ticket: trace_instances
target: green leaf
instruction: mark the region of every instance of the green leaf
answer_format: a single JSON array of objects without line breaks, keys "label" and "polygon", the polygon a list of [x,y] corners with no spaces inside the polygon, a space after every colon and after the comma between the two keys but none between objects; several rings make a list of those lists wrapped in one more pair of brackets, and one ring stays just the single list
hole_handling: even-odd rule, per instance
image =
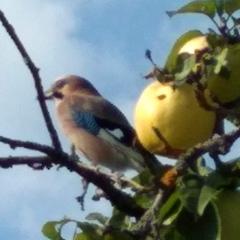
[{"label": "green leaf", "polygon": [[179,190],[181,202],[195,217],[196,219],[199,215],[198,214],[197,208],[198,210],[198,202],[200,193],[203,183],[202,179],[198,176],[193,174],[189,174],[185,176],[184,176]]},{"label": "green leaf", "polygon": [[230,15],[236,11],[240,9],[240,1],[238,0],[225,0],[224,3],[224,8],[225,12],[229,14]]},{"label": "green leaf", "polygon": [[206,178],[205,179],[205,184],[215,189],[218,189],[223,187],[224,186],[228,186],[232,184],[232,177],[226,177],[219,173],[215,171],[214,171]]},{"label": "green leaf", "polygon": [[182,211],[177,220],[176,224],[171,232],[172,233],[165,237],[166,240],[173,240],[171,239],[178,240],[201,240],[205,239],[210,240],[220,240],[220,232],[218,214],[215,208],[212,204],[208,204],[202,216],[196,220],[194,217],[195,216],[185,209]]},{"label": "green leaf", "polygon": [[109,233],[105,234],[104,239],[105,240],[119,240],[117,239],[122,240],[133,240],[133,238],[129,235],[123,232],[117,231],[110,231]]},{"label": "green leaf", "polygon": [[200,190],[192,188],[194,189],[189,189],[185,191],[182,191],[182,202],[185,207],[193,214],[194,214],[195,218],[199,217],[198,216],[197,208],[198,206],[199,191]]},{"label": "green leaf", "polygon": [[99,240],[100,238],[100,236],[96,237],[96,236],[88,232],[85,232],[77,234],[76,235],[73,240]]},{"label": "green leaf", "polygon": [[206,176],[210,174],[213,170],[207,166],[206,167],[206,162],[204,158],[202,157],[198,158],[196,161],[196,165],[197,171],[200,176]]},{"label": "green leaf", "polygon": [[138,183],[143,186],[148,185],[152,185],[153,180],[153,176],[150,172],[146,170],[147,171],[143,171],[139,174],[133,178],[132,179],[133,181]]},{"label": "green leaf", "polygon": [[177,66],[179,70],[174,76],[175,83],[173,83],[177,86],[179,86],[186,82],[187,79],[191,72],[193,72],[194,68],[196,65],[196,58],[194,54],[190,55],[186,53],[183,53],[179,55],[178,62],[179,62],[178,66]]},{"label": "green leaf", "polygon": [[215,49],[215,50],[220,48],[224,48],[226,46],[227,42],[226,38],[221,35],[214,33],[210,33],[206,35],[208,44],[209,44],[210,48]]},{"label": "green leaf", "polygon": [[137,205],[141,206],[142,207],[147,209],[151,207],[152,203],[152,199],[154,198],[154,194],[153,196],[148,195],[150,194],[139,193],[139,194],[137,193],[134,197],[134,199]]},{"label": "green leaf", "polygon": [[99,225],[86,222],[78,222],[77,225],[82,231],[84,234],[84,236],[91,236],[91,238],[89,239],[96,240],[100,239],[100,234],[102,234],[102,230],[100,226]]},{"label": "green leaf", "polygon": [[96,232],[96,231],[99,227],[99,225],[87,222],[77,222],[78,227],[84,232]]},{"label": "green leaf", "polygon": [[97,213],[91,213],[87,216],[86,217],[87,220],[92,221],[98,221],[100,224],[105,225],[105,224],[108,219],[108,218],[99,213],[95,212]]},{"label": "green leaf", "polygon": [[131,222],[130,217],[127,216],[115,208],[114,207],[112,217],[110,219],[108,223],[109,225],[121,230],[124,230],[130,228],[131,224]]},{"label": "green leaf", "polygon": [[215,0],[215,4],[216,10],[219,16],[222,16],[224,11],[224,1],[226,0]]},{"label": "green leaf", "polygon": [[220,191],[216,189],[209,186],[206,186],[206,185],[202,187],[199,198],[198,207],[198,214],[201,216],[203,214],[206,207],[213,198],[213,197]]},{"label": "green leaf", "polygon": [[226,60],[228,52],[228,48],[224,48],[218,55],[214,57],[217,63],[214,69],[214,73],[217,74],[219,74],[223,67],[225,67],[227,64],[227,60]]},{"label": "green leaf", "polygon": [[202,36],[203,36],[203,33],[197,30],[192,30],[190,31],[189,31],[180,36],[175,43],[168,57],[164,68],[170,73],[172,73],[176,68],[176,64],[177,66],[179,52],[182,47],[189,41],[197,37]]},{"label": "green leaf", "polygon": [[208,175],[205,179],[205,184],[201,189],[200,196],[199,194],[198,211],[199,215],[201,215],[204,211],[205,208],[209,202],[213,200],[220,191],[219,189],[220,189],[224,186],[230,186],[228,185],[232,184],[232,177],[225,177],[215,171],[214,171]]},{"label": "green leaf", "polygon": [[199,13],[204,14],[210,18],[213,19],[215,15],[216,11],[216,7],[214,1],[210,0],[205,0],[207,1],[193,1],[188,4],[185,5],[176,11],[168,11],[167,14],[171,17],[175,16],[176,14],[185,13]]},{"label": "green leaf", "polygon": [[42,229],[42,233],[48,238],[54,240],[61,240],[62,238],[59,230],[60,226],[60,222],[58,221],[50,221],[46,223],[45,223]]},{"label": "green leaf", "polygon": [[181,203],[179,193],[178,191],[175,191],[163,205],[159,210],[158,217],[159,221],[163,221],[163,222],[164,225],[168,225],[172,223],[178,216],[181,211],[183,206]]}]

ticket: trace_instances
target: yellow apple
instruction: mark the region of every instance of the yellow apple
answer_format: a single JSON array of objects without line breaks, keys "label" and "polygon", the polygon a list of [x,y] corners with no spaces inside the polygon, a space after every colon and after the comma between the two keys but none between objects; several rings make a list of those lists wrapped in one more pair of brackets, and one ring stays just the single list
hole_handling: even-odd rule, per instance
[{"label": "yellow apple", "polygon": [[170,157],[175,158],[186,149],[192,147],[197,144],[205,141],[211,137],[213,133],[216,119],[216,115],[214,111],[209,111],[200,106],[195,94],[193,85],[188,84],[184,84],[174,89],[168,84],[164,84],[156,81],[148,85],[141,95],[136,105],[135,112],[135,126],[138,138],[144,147],[151,152],[155,154],[164,155]]},{"label": "yellow apple", "polygon": [[221,220],[221,240],[239,240],[240,238],[240,193],[239,191],[227,190],[223,190],[218,194],[216,199],[213,201],[215,202],[218,209]]},{"label": "yellow apple", "polygon": [[204,35],[203,35],[194,38],[188,41],[180,48],[179,53],[179,54],[184,53],[194,54],[196,50],[198,50],[200,51],[208,47],[209,45],[207,39],[208,38]]}]

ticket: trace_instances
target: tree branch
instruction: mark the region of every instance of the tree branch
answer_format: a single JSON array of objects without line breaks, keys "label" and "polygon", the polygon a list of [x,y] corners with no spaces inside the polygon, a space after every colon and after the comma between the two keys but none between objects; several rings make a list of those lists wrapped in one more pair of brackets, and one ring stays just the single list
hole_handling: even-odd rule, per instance
[{"label": "tree branch", "polygon": [[[0,20],[3,26],[6,30],[16,46],[23,58],[25,63],[30,71],[34,80],[40,106],[48,131],[52,140],[52,144],[54,148],[36,143],[25,141],[15,140],[1,136],[0,137],[0,142],[7,144],[12,148],[22,147],[22,148],[39,151],[47,155],[52,159],[52,163],[59,164],[66,167],[71,171],[73,171],[77,173],[88,181],[92,183],[103,190],[107,195],[110,201],[121,211],[131,216],[140,217],[144,213],[144,209],[138,206],[130,196],[124,192],[123,192],[118,189],[113,185],[111,180],[102,173],[89,169],[85,167],[77,161],[73,161],[67,154],[63,152],[60,142],[55,129],[51,120],[44,98],[43,88],[41,83],[41,79],[39,75],[39,69],[35,65],[28,54],[23,45],[16,34],[14,28],[10,24],[4,15],[4,14],[0,9]],[[29,165],[29,159],[18,158],[11,158],[12,162],[16,164],[24,163]],[[5,161],[2,158],[2,167],[9,167],[10,165],[7,166]],[[38,159],[42,163],[43,159]],[[37,160],[35,157],[35,163]]]},{"label": "tree branch", "polygon": [[[32,142],[26,141],[15,140],[1,136],[0,137],[0,142],[7,144],[14,149],[19,147],[27,149],[32,150],[38,151],[47,155],[51,158],[51,162],[54,164],[58,164],[65,167],[71,171],[71,172],[75,172],[79,175],[86,179],[87,181],[92,183],[96,186],[102,189],[106,194],[111,203],[115,206],[121,211],[128,215],[137,217],[138,219],[146,210],[137,205],[131,196],[122,191],[115,187],[111,178],[107,175],[101,172],[95,168],[86,166],[82,164],[78,161],[74,160],[67,154],[61,151],[60,152],[51,147]],[[32,166],[29,159],[26,164]],[[17,159],[14,160],[17,161]]]},{"label": "tree branch", "polygon": [[30,71],[32,76],[34,80],[36,91],[37,91],[38,99],[43,116],[49,133],[52,141],[52,145],[61,152],[62,149],[58,136],[54,127],[51,119],[44,99],[44,95],[43,88],[41,83],[41,79],[39,75],[39,70],[35,65],[28,54],[24,47],[22,43],[15,32],[14,28],[12,26],[8,21],[4,15],[4,14],[0,9],[0,20],[2,23],[3,27],[4,27],[16,46],[20,53],[23,58],[24,61]]},{"label": "tree branch", "polygon": [[17,157],[1,157],[0,160],[0,167],[5,168],[10,168],[17,165],[26,165],[34,169],[35,170],[42,170],[45,168],[50,169],[52,166],[52,160],[50,157],[46,156],[28,157],[30,156],[19,156]]},{"label": "tree branch", "polygon": [[56,156],[56,152],[57,153],[58,153],[57,155],[60,155],[59,152],[53,148],[46,145],[43,145],[36,143],[28,141],[15,140],[13,139],[8,138],[1,136],[0,137],[0,142],[1,142],[8,145],[13,149],[21,147],[26,149],[38,151],[43,153],[46,154],[51,157],[52,156]]},{"label": "tree branch", "polygon": [[228,153],[230,149],[233,144],[240,136],[240,128],[239,128],[235,130],[234,130],[229,133],[216,137],[214,137],[210,140],[207,141],[199,146],[194,147],[190,149],[185,153],[180,156],[180,160],[182,160],[186,162],[190,162],[206,153],[218,151],[220,153],[224,155]]},{"label": "tree branch", "polygon": [[219,154],[223,154],[223,155],[227,154],[234,143],[240,136],[240,128],[237,128],[237,129],[225,134],[219,136],[215,136],[211,139],[208,140],[202,144],[194,147],[188,150],[183,154],[180,156],[178,162],[177,162],[175,167],[177,171],[176,179],[182,172],[183,174],[187,168],[193,166],[196,159],[207,153],[213,154],[214,155]]},{"label": "tree branch", "polygon": [[[155,229],[155,234],[158,235],[159,229],[156,229],[156,227],[159,223],[160,222],[156,221],[156,214],[159,209],[160,209],[161,205],[163,202],[163,198],[164,192],[160,189],[153,202],[151,207],[144,213],[138,223],[133,234],[140,237],[141,236],[148,236],[152,229]],[[160,239],[158,238],[153,238],[156,239]]]}]

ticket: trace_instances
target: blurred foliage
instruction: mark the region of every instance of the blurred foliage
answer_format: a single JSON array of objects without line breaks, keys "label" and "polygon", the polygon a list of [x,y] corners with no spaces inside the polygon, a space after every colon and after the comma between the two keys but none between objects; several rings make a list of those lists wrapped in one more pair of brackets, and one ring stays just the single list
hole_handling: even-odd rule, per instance
[{"label": "blurred foliage", "polygon": [[[48,239],[57,240],[63,240],[62,231],[67,224],[76,223],[76,227],[72,240],[108,240],[112,239],[127,240],[136,239],[141,240],[155,240],[159,239],[170,240],[217,240],[221,239],[236,240],[240,237],[240,228],[234,227],[239,223],[238,219],[240,212],[240,196],[236,189],[240,186],[240,159],[230,160],[226,163],[216,164],[216,169],[211,169],[206,165],[203,157],[192,160],[191,166],[176,168],[176,172],[166,173],[170,181],[162,181],[164,176],[154,176],[147,171],[131,179],[144,187],[145,191],[134,191],[130,193],[137,204],[145,209],[145,213],[141,218],[137,219],[126,215],[114,207],[110,218],[104,216],[99,213],[92,213],[86,217],[87,222],[81,222],[65,218],[59,221],[49,221],[43,227],[42,232]],[[229,75],[239,76],[235,81],[240,81],[240,71],[238,65],[240,61],[240,36],[239,32],[240,18],[233,15],[240,7],[240,0],[208,0],[204,1],[194,1],[175,11],[166,12],[171,18],[179,14],[190,13],[204,14],[214,22],[217,30],[209,29],[209,33],[204,34],[197,30],[190,31],[179,37],[167,59],[164,68],[160,69],[155,65],[151,76],[155,77],[162,82],[173,81],[173,86],[177,87],[182,84],[198,83],[198,90],[204,92],[208,86],[209,77],[216,75],[222,77],[226,83]],[[184,53],[178,54],[184,44],[193,39],[201,36],[206,36],[209,46],[192,54]],[[229,109],[239,109],[239,102],[240,90],[236,89],[239,93]],[[235,215],[224,211],[225,207],[218,207],[224,205],[234,209]],[[226,102],[215,101],[219,109],[224,108]],[[231,112],[232,119],[238,118],[238,112]],[[234,56],[234,63],[238,62],[234,66],[229,64]],[[229,114],[225,114],[223,118],[227,118]],[[156,177],[159,184],[156,184]],[[159,194],[159,187],[162,191]],[[223,197],[225,193],[228,197]],[[160,183],[164,183],[164,187]],[[224,227],[228,224],[228,228]]]}]

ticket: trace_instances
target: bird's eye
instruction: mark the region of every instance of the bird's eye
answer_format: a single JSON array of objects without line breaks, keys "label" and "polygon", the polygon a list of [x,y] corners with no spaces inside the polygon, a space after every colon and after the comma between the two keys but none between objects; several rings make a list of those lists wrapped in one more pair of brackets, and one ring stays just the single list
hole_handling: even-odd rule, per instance
[{"label": "bird's eye", "polygon": [[60,89],[67,83],[63,80],[60,80],[55,83],[57,88]]},{"label": "bird's eye", "polygon": [[62,99],[63,98],[63,94],[59,92],[54,92],[53,95],[55,98]]}]

